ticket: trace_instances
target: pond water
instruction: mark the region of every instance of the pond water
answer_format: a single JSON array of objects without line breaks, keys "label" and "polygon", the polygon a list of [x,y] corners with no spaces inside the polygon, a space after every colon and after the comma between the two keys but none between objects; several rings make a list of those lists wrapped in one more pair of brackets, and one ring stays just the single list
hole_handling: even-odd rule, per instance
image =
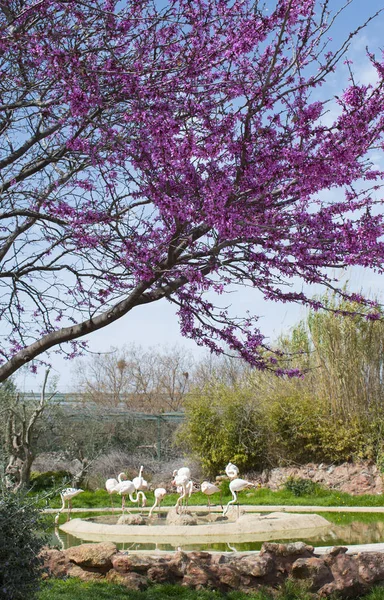
[{"label": "pond water", "polygon": [[[321,513],[325,518],[331,522],[331,526],[327,531],[312,537],[305,537],[305,531],[303,537],[296,536],[295,541],[302,541],[315,547],[344,545],[365,544],[384,542],[384,515],[363,513]],[[252,541],[240,542],[232,541],[228,543],[216,542],[193,544],[188,543],[188,536],[184,542],[176,547],[170,543],[140,542],[133,540],[125,542],[117,542],[119,550],[159,550],[172,551],[178,548],[187,551],[197,551],[201,550],[227,552],[236,551],[240,552],[260,550],[264,541]],[[52,527],[49,532],[49,543],[62,549],[81,544],[88,541],[74,536]],[[292,538],[280,538],[272,539],[277,542],[285,542],[292,541]],[[165,523],[165,514],[157,522],[158,526]],[[92,520],[100,520],[96,515],[92,515]],[[82,518],[91,516],[82,514]],[[268,537],[269,542],[272,537]],[[117,541],[113,539],[109,541]]]}]

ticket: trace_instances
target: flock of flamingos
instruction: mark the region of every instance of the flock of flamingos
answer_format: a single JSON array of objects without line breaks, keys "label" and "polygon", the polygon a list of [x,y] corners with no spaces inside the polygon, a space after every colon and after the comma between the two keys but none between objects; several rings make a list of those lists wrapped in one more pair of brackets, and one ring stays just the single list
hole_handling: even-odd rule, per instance
[{"label": "flock of flamingos", "polygon": [[[106,481],[105,487],[111,498],[111,504],[113,510],[113,504],[112,495],[116,493],[122,497],[122,510],[124,514],[126,503],[126,497],[129,497],[130,502],[139,506],[145,507],[147,500],[144,492],[148,489],[148,483],[143,477],[143,466],[140,466],[139,475],[132,480],[128,480],[125,473],[120,473],[117,479],[111,478]],[[183,467],[174,471],[172,483],[176,488],[179,495],[175,506],[177,514],[187,506],[189,498],[194,490],[194,484],[191,478],[191,473],[189,467]],[[229,462],[225,469],[225,472],[230,481],[229,487],[232,495],[232,500],[230,500],[223,510],[223,517],[227,513],[229,506],[237,501],[237,493],[253,485],[251,482],[238,478],[239,470],[233,463]],[[55,518],[55,523],[58,523],[60,513],[64,510],[66,501],[68,503],[68,521],[70,518],[70,514],[72,507],[72,499],[84,490],[73,488],[66,488],[60,493],[62,501],[62,506]],[[207,496],[209,510],[210,508],[210,496],[221,491],[217,485],[204,480],[200,486],[200,491]],[[161,502],[167,493],[165,488],[160,487],[154,490],[155,502],[149,512],[149,519],[156,507],[160,507]]]}]

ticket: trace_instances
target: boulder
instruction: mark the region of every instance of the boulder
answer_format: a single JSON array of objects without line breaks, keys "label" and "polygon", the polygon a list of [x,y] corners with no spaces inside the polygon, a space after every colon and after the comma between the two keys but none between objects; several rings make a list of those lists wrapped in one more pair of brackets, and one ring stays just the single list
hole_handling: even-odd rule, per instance
[{"label": "boulder", "polygon": [[64,551],[66,558],[71,562],[77,565],[85,568],[90,567],[99,569],[102,571],[107,571],[112,568],[112,558],[117,552],[117,548],[115,544],[110,542],[105,542],[101,543],[92,543],[71,547]]},{"label": "boulder", "polygon": [[113,569],[117,572],[121,574],[125,574],[131,572],[146,573],[149,569],[157,564],[157,559],[149,555],[133,554],[132,553],[128,554],[118,553],[113,556],[111,560]]},{"label": "boulder", "polygon": [[358,575],[361,580],[368,585],[372,585],[376,583],[384,581],[384,554],[378,553],[361,553],[357,555],[356,559],[358,563]]},{"label": "boulder", "polygon": [[313,591],[318,589],[327,583],[331,582],[333,578],[331,571],[322,558],[311,557],[313,558],[299,558],[293,563],[291,573],[294,579],[306,580],[310,587],[310,590]]},{"label": "boulder", "polygon": [[104,579],[104,574],[99,572],[96,570],[91,570],[85,569],[75,564],[70,564],[67,575],[70,577],[80,578],[83,581],[92,581]]},{"label": "boulder", "polygon": [[265,555],[247,556],[243,557],[239,560],[235,562],[235,564],[239,572],[243,575],[261,578],[261,577],[265,577],[270,574],[273,570],[275,564],[272,556],[267,554],[263,554]]},{"label": "boulder", "polygon": [[269,542],[265,542],[262,546],[260,553],[261,556],[267,553],[272,555],[286,557],[298,556],[309,557],[313,555],[314,549],[313,547],[308,545],[303,542],[296,542],[285,544]]},{"label": "boulder", "polygon": [[129,513],[120,516],[117,521],[117,524],[136,525],[142,525],[146,524],[146,520],[145,519],[142,515],[138,514],[135,514]]},{"label": "boulder", "polygon": [[197,520],[196,516],[187,511],[188,512],[182,512],[181,514],[177,514],[175,508],[173,508],[167,513],[166,523],[169,525],[197,525]]},{"label": "boulder", "polygon": [[51,548],[44,548],[40,554],[43,562],[43,576],[44,578],[48,577],[63,578],[67,576],[70,563],[64,552]]},{"label": "boulder", "polygon": [[133,572],[125,574],[118,573],[114,570],[110,570],[106,575],[106,579],[112,583],[122,585],[132,590],[145,590],[149,585],[148,579],[144,576]]}]

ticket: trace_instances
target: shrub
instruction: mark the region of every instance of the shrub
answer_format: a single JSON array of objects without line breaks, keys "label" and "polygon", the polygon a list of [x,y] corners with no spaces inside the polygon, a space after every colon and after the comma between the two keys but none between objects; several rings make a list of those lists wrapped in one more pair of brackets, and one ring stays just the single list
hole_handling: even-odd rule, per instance
[{"label": "shrub", "polygon": [[38,492],[49,490],[53,488],[58,488],[67,485],[71,482],[72,476],[71,472],[65,471],[48,471],[43,473],[33,472],[31,473],[30,482],[33,491]]},{"label": "shrub", "polygon": [[178,441],[183,444],[184,448],[200,459],[204,471],[211,476],[215,475],[223,470],[228,461],[234,462],[242,472],[251,469],[259,469],[263,467],[269,436],[264,414],[260,405],[254,398],[250,390],[245,386],[237,385],[231,388],[217,381],[213,381],[201,390],[193,390],[185,401],[186,421],[179,430]]},{"label": "shrub", "polygon": [[309,479],[302,478],[290,476],[286,481],[284,486],[286,490],[292,493],[297,497],[308,495],[312,495],[321,489],[319,485],[315,482]]},{"label": "shrub", "polygon": [[4,600],[32,600],[39,586],[41,575],[41,561],[38,555],[45,541],[43,536],[38,536],[37,531],[41,526],[40,514],[36,507],[21,494],[11,493],[5,490],[0,490],[0,597]]}]

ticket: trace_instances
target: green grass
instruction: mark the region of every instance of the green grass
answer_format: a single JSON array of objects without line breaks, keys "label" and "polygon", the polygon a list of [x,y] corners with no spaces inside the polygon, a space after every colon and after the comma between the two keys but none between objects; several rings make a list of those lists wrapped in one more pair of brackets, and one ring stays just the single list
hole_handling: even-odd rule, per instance
[{"label": "green grass", "polygon": [[[368,495],[354,496],[341,492],[321,488],[313,494],[298,497],[291,492],[284,490],[274,492],[265,488],[239,493],[240,504],[249,505],[285,505],[304,506],[308,505],[329,506],[362,506],[371,507],[384,505],[384,495]],[[98,490],[94,492],[86,491],[73,499],[73,508],[101,508],[110,507],[110,495],[104,490]],[[205,506],[207,505],[207,497],[199,492],[192,495],[191,504]],[[168,494],[164,499],[163,506],[173,506],[176,502],[178,494]],[[48,507],[57,508],[61,506],[61,501],[58,494],[49,500]],[[153,492],[147,492],[148,506],[153,505],[154,499]],[[118,508],[121,497],[114,495],[114,505]],[[219,503],[219,495],[217,494],[212,497],[213,502]],[[223,497],[224,504],[230,500],[231,496],[227,495]]]},{"label": "green grass", "polygon": [[321,515],[323,517],[336,525],[340,525],[344,526],[349,525],[354,522],[359,522],[367,524],[372,524],[380,522],[384,522],[384,513],[350,513],[322,512]]},{"label": "green grass", "polygon": [[[302,586],[288,584],[281,590],[273,595],[267,590],[250,594],[234,591],[225,594],[208,590],[196,590],[174,585],[156,585],[144,591],[132,591],[122,586],[103,582],[81,582],[76,579],[45,581],[42,586],[37,600],[168,600],[295,600],[311,600],[312,598]],[[384,593],[382,598],[377,597],[373,600],[384,600]]]},{"label": "green grass", "polygon": [[[66,580],[52,580],[44,582],[37,598],[39,600],[173,600],[296,600],[313,600],[313,595],[307,592],[304,586],[289,582],[279,590],[272,594],[268,589],[250,594],[234,591],[224,595],[220,593],[207,590],[193,590],[179,586],[171,585],[156,585],[145,591],[132,591],[122,586],[103,582],[81,582],[75,578]],[[384,600],[384,588],[377,586],[364,596],[364,600]]]}]

